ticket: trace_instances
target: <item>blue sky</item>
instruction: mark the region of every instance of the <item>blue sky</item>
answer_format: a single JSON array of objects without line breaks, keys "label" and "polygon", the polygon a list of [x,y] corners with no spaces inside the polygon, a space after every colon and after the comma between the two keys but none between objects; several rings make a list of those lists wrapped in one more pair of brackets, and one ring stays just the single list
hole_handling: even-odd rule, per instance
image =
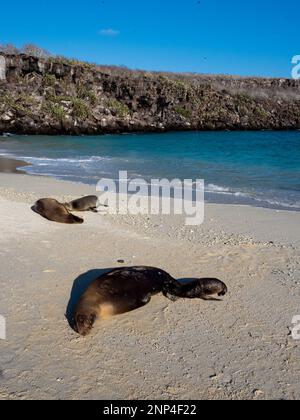
[{"label": "blue sky", "polygon": [[0,44],[11,42],[19,46],[28,42],[40,45],[54,53],[104,64],[125,65],[132,68],[173,71],[188,71],[192,72],[290,77],[292,56],[300,53],[299,19],[300,15],[300,0],[184,0],[88,0],[84,1],[54,0],[49,1],[35,0],[2,2],[1,7]]}]

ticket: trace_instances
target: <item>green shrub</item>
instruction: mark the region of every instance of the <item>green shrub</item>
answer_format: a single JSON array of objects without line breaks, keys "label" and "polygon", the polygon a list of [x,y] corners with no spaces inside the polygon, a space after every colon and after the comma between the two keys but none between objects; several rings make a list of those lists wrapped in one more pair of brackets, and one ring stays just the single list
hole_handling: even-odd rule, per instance
[{"label": "green shrub", "polygon": [[175,108],[175,112],[180,115],[187,119],[191,118],[192,116],[192,111],[181,106],[179,106]]},{"label": "green shrub", "polygon": [[70,103],[73,99],[73,97],[68,95],[63,94],[57,95],[54,90],[47,90],[46,93],[46,100],[51,102],[59,104],[62,101],[70,101]]},{"label": "green shrub", "polygon": [[254,115],[255,115],[263,119],[266,119],[270,117],[269,113],[264,108],[260,107],[256,107],[254,110]]},{"label": "green shrub", "polygon": [[92,105],[96,105],[98,100],[97,96],[93,90],[89,89],[85,86],[83,85],[79,85],[77,88],[77,94],[78,98],[84,100],[88,100],[91,104]]},{"label": "green shrub", "polygon": [[55,86],[56,82],[57,81],[55,76],[54,75],[46,74],[45,76],[44,74],[43,81],[43,85],[46,86],[51,86],[51,87]]},{"label": "green shrub", "polygon": [[88,106],[85,101],[79,98],[73,98],[72,102],[72,106],[73,114],[76,118],[83,119],[84,119],[88,118],[90,114],[90,110]]},{"label": "green shrub", "polygon": [[235,99],[238,105],[248,104],[253,102],[253,100],[250,96],[245,93],[239,93],[235,95]]},{"label": "green shrub", "polygon": [[15,97],[11,94],[7,94],[3,96],[2,100],[6,107],[14,112],[20,112],[24,113],[28,115],[32,115],[32,113],[31,108],[34,106],[35,102],[30,96],[24,93],[20,93],[19,95]]},{"label": "green shrub", "polygon": [[45,99],[48,101],[55,102],[57,101],[57,97],[54,89],[50,88],[52,89],[47,89],[45,92]]},{"label": "green shrub", "polygon": [[16,105],[16,101],[14,97],[10,94],[6,94],[5,96],[4,94],[2,101],[3,99],[3,103],[5,103],[5,104],[8,108],[12,108],[12,110],[15,106]]},{"label": "green shrub", "polygon": [[49,103],[48,105],[48,109],[53,117],[58,120],[61,121],[64,119],[66,113],[63,107],[56,103]]},{"label": "green shrub", "polygon": [[182,97],[186,96],[187,92],[188,92],[189,88],[186,83],[183,82],[178,80],[170,80],[170,85],[171,89],[175,92],[175,94]]},{"label": "green shrub", "polygon": [[118,117],[125,117],[129,115],[130,114],[130,110],[128,106],[125,104],[115,99],[111,99],[108,104],[109,107],[116,113]]}]

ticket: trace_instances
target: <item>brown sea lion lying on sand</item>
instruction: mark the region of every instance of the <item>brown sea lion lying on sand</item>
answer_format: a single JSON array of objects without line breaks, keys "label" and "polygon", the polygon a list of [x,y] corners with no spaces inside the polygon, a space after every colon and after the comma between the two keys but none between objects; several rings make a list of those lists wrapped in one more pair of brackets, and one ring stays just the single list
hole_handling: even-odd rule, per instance
[{"label": "brown sea lion lying on sand", "polygon": [[89,211],[98,212],[98,207],[103,206],[103,207],[107,207],[106,205],[102,205],[99,201],[99,197],[92,195],[84,197],[83,197],[64,204],[66,208],[70,211]]},{"label": "brown sea lion lying on sand", "polygon": [[192,281],[186,284],[181,284],[164,271],[157,268],[147,267],[130,267],[128,268],[117,268],[97,278],[88,288],[79,301],[75,309],[73,316],[74,330],[84,337],[90,333],[97,318],[102,319],[112,316],[125,313],[139,308],[150,302],[152,296],[162,292],[167,297],[173,300],[177,298],[199,298],[206,299],[210,296],[216,294],[223,297],[227,292],[227,288],[224,283],[216,279],[201,279]]},{"label": "brown sea lion lying on sand", "polygon": [[83,224],[84,220],[70,213],[64,205],[60,203],[56,200],[51,198],[45,198],[37,201],[32,208],[32,210],[39,214],[43,217],[51,221],[60,223],[73,224]]}]

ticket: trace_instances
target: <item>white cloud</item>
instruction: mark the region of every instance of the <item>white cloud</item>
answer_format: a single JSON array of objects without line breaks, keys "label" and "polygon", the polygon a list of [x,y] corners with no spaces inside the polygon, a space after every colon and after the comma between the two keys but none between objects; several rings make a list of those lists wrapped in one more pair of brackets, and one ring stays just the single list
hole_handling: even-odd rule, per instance
[{"label": "white cloud", "polygon": [[120,33],[120,31],[110,28],[106,29],[103,29],[99,32],[101,36],[102,35],[105,36],[114,37],[118,36]]}]

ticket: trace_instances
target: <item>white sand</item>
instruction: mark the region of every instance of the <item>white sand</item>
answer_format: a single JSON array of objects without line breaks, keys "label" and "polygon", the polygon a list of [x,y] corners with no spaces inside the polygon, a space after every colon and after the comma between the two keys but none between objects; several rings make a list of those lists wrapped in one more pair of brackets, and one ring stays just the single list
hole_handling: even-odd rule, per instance
[{"label": "white sand", "polygon": [[[134,399],[205,399],[267,399],[300,399],[300,341],[294,341],[290,334],[293,316],[300,313],[300,213],[282,212],[238,206],[207,205],[205,225],[195,228],[185,227],[181,217],[111,216],[86,213],[84,225],[62,225],[48,222],[29,209],[37,198],[51,196],[63,200],[95,192],[92,187],[26,175],[0,174],[0,269],[0,314],[7,318],[7,340],[0,340],[0,398],[5,399]],[[92,335],[86,338],[78,337],[69,326],[65,316],[74,280],[85,273],[75,284],[93,279],[101,269],[118,266],[118,259],[124,259],[126,265],[149,265],[161,267],[178,278],[197,277],[217,277],[226,282],[230,291],[222,302],[213,302],[181,300],[173,303],[161,296],[155,297],[145,308],[97,324]]]}]

